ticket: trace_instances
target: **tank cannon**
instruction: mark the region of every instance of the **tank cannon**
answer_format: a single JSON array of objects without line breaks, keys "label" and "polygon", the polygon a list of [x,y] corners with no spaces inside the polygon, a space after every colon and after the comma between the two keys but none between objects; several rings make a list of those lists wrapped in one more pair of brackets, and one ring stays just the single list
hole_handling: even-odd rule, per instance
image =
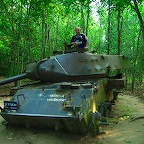
[{"label": "tank cannon", "polygon": [[[110,110],[118,93],[114,90],[124,88],[125,82],[121,72],[120,71],[121,69],[130,67],[128,60],[125,56],[117,55],[96,55],[91,53],[85,52],[73,52],[54,56],[34,63],[28,64],[24,73],[17,76],[12,77],[5,80],[0,80],[0,85],[26,78],[28,78],[36,82],[32,84],[28,84],[20,86],[16,88],[16,92],[13,96],[12,100],[3,102],[5,107],[1,108],[1,113],[0,113],[5,120],[12,124],[38,127],[51,127],[57,129],[66,129],[73,132],[85,132],[89,129],[93,127],[98,132],[102,120],[106,115],[106,111]],[[110,72],[115,70],[116,74],[111,76]]]}]

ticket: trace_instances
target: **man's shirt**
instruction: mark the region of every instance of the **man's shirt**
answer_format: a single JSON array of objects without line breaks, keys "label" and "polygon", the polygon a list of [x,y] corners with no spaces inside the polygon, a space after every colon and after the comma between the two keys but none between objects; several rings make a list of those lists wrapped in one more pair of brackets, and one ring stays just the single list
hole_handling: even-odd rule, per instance
[{"label": "man's shirt", "polygon": [[76,35],[72,37],[71,42],[78,42],[82,43],[78,45],[79,48],[83,48],[87,45],[85,44],[89,42],[88,37],[84,34],[80,34],[80,36],[76,36]]}]

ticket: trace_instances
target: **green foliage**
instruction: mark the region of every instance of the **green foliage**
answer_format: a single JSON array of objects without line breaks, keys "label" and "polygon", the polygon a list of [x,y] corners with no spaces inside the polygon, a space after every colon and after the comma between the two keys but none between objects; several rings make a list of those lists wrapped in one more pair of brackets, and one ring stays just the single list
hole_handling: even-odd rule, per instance
[{"label": "green foliage", "polygon": [[5,46],[3,41],[0,41],[0,75],[4,76],[9,75],[10,70],[11,66],[10,55],[10,48]]},{"label": "green foliage", "polygon": [[[142,36],[140,33],[140,29],[139,21],[137,15],[135,11],[133,2],[129,0],[102,0],[99,2],[95,0],[43,0],[26,0],[19,1],[13,0],[2,0],[0,3],[1,8],[0,13],[1,14],[0,21],[0,64],[1,68],[0,71],[0,75],[7,75],[9,74],[14,75],[23,72],[25,69],[25,65],[28,63],[40,60],[42,57],[42,55],[46,57],[51,56],[54,50],[64,50],[64,43],[70,43],[71,38],[74,33],[74,28],[79,25],[82,29],[83,33],[87,33],[87,26],[88,28],[88,37],[90,41],[89,50],[90,51],[96,50],[98,54],[100,53],[107,54],[108,36],[108,7],[110,7],[110,30],[111,34],[110,41],[110,54],[117,54],[117,24],[118,26],[117,17],[118,11],[121,11],[121,54],[128,56],[133,64],[133,68],[138,78],[139,73],[143,77],[143,71],[144,63],[143,56],[144,58]],[[143,8],[144,4],[143,0],[138,1],[138,6],[141,13],[142,17],[144,17],[144,10]],[[94,12],[98,15],[98,19],[95,19],[92,14]],[[128,73],[132,75],[133,71]]]}]

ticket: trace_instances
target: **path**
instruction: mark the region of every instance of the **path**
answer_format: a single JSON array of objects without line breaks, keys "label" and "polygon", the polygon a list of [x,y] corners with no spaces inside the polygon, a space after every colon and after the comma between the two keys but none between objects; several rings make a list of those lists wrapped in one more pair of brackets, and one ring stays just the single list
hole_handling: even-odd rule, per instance
[{"label": "path", "polygon": [[[72,134],[73,133],[56,132],[52,130],[34,129],[28,129],[20,127],[10,127],[6,128],[5,126],[1,124],[3,120],[1,116],[0,119],[0,143],[3,144],[128,144],[126,143],[135,144],[144,144],[144,119],[142,118],[131,121],[132,118],[135,118],[140,116],[144,116],[144,103],[137,98],[133,96],[125,95],[120,95],[116,103],[116,105],[113,109],[112,116],[112,118],[109,118],[109,124],[108,126],[104,126],[103,129],[106,133],[98,136],[94,135],[96,134],[88,133],[84,135]],[[3,98],[0,98],[0,104],[2,104]]]}]

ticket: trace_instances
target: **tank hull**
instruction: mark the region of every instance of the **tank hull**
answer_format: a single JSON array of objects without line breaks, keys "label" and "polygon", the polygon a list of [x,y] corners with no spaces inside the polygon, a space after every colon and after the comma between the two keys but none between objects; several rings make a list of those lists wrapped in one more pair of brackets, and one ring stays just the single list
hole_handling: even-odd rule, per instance
[{"label": "tank hull", "polygon": [[49,116],[35,115],[24,115],[9,113],[4,113],[0,115],[9,123],[13,125],[23,126],[27,128],[33,127],[38,128],[50,129],[59,130],[64,130],[76,133],[84,133],[88,131],[88,127],[85,121],[79,121],[79,118],[67,117],[59,117],[53,116],[55,117]]},{"label": "tank hull", "polygon": [[[52,84],[48,85],[39,83],[39,84],[28,85],[21,88],[15,93],[12,100],[4,102],[4,107],[0,114],[8,123],[15,125],[19,125],[28,127],[32,127],[51,128],[57,130],[67,130],[71,132],[80,133],[85,133],[90,129],[93,124],[97,126],[97,122],[100,122],[100,116],[98,111],[98,107],[101,102],[105,101],[110,98],[106,93],[104,87],[107,83],[106,79],[102,79],[98,81],[87,82],[71,83],[62,83]],[[94,116],[93,118],[93,114],[97,114]]]}]

